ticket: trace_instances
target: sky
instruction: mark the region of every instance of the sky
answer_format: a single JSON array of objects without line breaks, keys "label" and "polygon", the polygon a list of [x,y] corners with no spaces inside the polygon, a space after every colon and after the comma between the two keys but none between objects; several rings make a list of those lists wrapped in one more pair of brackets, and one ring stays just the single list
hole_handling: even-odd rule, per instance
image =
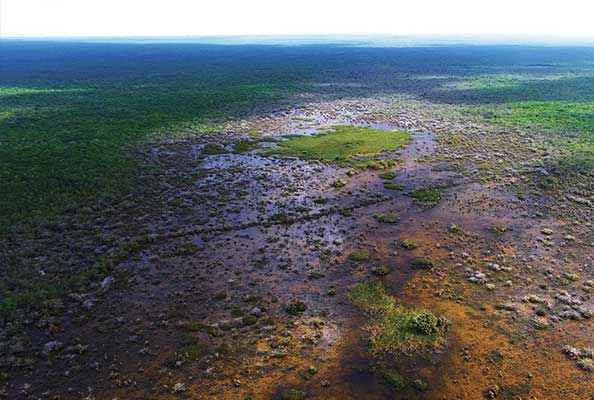
[{"label": "sky", "polygon": [[594,0],[362,0],[356,1],[340,0],[91,0],[0,0],[0,37],[150,36],[268,35],[320,34],[471,35],[500,34],[513,35],[580,36],[594,36]]}]

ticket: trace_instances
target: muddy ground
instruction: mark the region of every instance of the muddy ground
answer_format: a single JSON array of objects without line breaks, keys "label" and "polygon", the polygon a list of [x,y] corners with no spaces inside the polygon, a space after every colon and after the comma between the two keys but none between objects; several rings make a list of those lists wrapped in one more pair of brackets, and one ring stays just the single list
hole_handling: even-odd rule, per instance
[{"label": "muddy ground", "polygon": [[[452,109],[405,98],[376,98],[313,103],[296,109],[287,109],[233,123],[212,137],[164,142],[144,148],[140,155],[151,168],[144,169],[134,192],[121,202],[104,200],[92,208],[72,211],[57,223],[29,231],[14,230],[5,240],[5,257],[27,257],[40,274],[68,273],[75,267],[95,265],[98,258],[110,266],[103,279],[54,303],[47,311],[28,314],[2,328],[2,396],[11,399],[279,399],[291,394],[313,399],[594,399],[593,257],[592,208],[586,200],[593,194],[571,186],[550,194],[538,184],[545,172],[530,165],[554,152],[537,133],[516,131],[466,120]],[[233,144],[258,134],[259,138],[312,133],[337,123],[409,130],[413,137],[406,149],[390,156],[401,160],[395,168],[397,189],[386,187],[379,171],[347,168],[287,157],[267,156],[258,151],[235,153]],[[370,279],[382,279],[389,293],[406,306],[423,306],[451,321],[444,343],[429,352],[409,354],[370,354],[367,348],[367,317],[348,298],[350,286]],[[379,372],[388,365],[409,381],[422,380],[427,386],[409,385],[397,392]],[[438,188],[443,195],[437,204],[425,204],[409,195],[418,188]],[[214,142],[227,146],[225,154],[203,155],[203,145]],[[421,256],[432,261],[432,268],[414,268],[413,261]],[[354,250],[370,253],[370,259],[358,262],[348,257]],[[381,223],[376,215],[398,215],[399,223]],[[374,274],[374,267],[381,264],[391,269],[385,277]],[[416,241],[418,248],[406,250],[401,245],[404,240]],[[337,178],[348,181],[345,187],[333,187]]]}]

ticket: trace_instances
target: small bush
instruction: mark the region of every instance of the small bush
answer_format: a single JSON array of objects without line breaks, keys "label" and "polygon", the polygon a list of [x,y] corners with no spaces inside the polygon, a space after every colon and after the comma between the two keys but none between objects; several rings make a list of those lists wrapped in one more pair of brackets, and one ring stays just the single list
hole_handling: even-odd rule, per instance
[{"label": "small bush", "polygon": [[439,318],[429,310],[422,310],[411,318],[413,324],[415,329],[420,333],[427,335],[431,335],[436,334],[439,330]]}]

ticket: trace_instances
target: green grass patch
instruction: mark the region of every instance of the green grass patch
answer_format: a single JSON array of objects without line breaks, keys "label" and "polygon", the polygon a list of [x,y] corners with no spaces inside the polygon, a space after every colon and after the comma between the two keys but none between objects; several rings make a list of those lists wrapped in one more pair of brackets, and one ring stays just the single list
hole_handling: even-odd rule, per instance
[{"label": "green grass patch", "polygon": [[404,186],[400,184],[398,184],[392,181],[385,181],[383,182],[384,188],[391,190],[397,190],[401,191],[404,190]]},{"label": "green grass patch", "polygon": [[349,164],[355,167],[364,169],[377,170],[383,170],[392,168],[396,166],[398,162],[397,160],[383,159],[372,159],[370,160],[363,160],[353,161]]},{"label": "green grass patch", "polygon": [[397,223],[400,221],[400,218],[396,216],[392,215],[380,214],[379,215],[375,215],[375,218],[378,222],[383,223],[388,223],[392,224]]},{"label": "green grass patch", "polygon": [[407,132],[394,130],[382,130],[364,127],[337,125],[330,132],[322,134],[309,136],[305,135],[298,135],[290,136],[287,141],[279,142],[279,147],[268,151],[269,153],[296,156],[306,159],[314,159],[329,163],[347,164],[355,161],[359,157],[369,157],[378,155],[384,152],[391,152],[408,144],[411,135]]},{"label": "green grass patch", "polygon": [[395,298],[387,294],[381,282],[377,281],[368,281],[353,286],[349,294],[350,299],[353,303],[371,316],[368,330],[370,334],[369,343],[371,353],[396,352],[408,353],[429,349],[437,345],[445,333],[449,323],[444,318],[439,317],[429,310],[420,308],[410,308],[398,304]]},{"label": "green grass patch", "polygon": [[223,146],[216,144],[207,144],[202,148],[201,153],[201,155],[206,156],[210,155],[214,155],[225,154],[226,152],[225,148]]},{"label": "green grass patch", "polygon": [[397,175],[398,174],[394,171],[390,171],[386,172],[379,174],[379,177],[384,180],[390,180],[394,179]]},{"label": "green grass patch", "polygon": [[365,261],[369,259],[370,257],[368,253],[363,251],[354,251],[349,255],[349,259],[353,261]]},{"label": "green grass patch", "polygon": [[432,207],[436,205],[441,200],[442,194],[440,190],[433,188],[421,188],[423,189],[418,189],[411,192],[410,196],[419,201],[423,205],[428,207]]},{"label": "green grass patch", "polygon": [[383,311],[394,307],[395,302],[394,298],[386,294],[383,285],[380,281],[370,281],[366,282],[360,283],[352,287],[349,294],[350,300],[356,305],[366,311],[372,312],[377,311]]},{"label": "green grass patch", "polygon": [[251,141],[245,140],[239,142],[234,145],[234,150],[233,148],[234,153],[239,154],[245,153],[248,152],[255,150],[260,149],[259,142],[257,141]]}]

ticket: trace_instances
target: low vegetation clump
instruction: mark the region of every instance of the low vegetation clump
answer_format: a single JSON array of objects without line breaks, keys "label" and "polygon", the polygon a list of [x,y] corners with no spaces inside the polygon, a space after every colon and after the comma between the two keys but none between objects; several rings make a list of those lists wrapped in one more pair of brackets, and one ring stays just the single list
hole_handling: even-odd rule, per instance
[{"label": "low vegetation clump", "polygon": [[271,221],[276,223],[285,224],[290,224],[294,222],[294,218],[291,216],[285,213],[280,212],[272,215],[270,218]]},{"label": "low vegetation clump", "polygon": [[382,371],[382,377],[394,390],[399,391],[403,390],[406,386],[406,379],[399,373],[395,370],[391,369],[386,369]]},{"label": "low vegetation clump", "polygon": [[398,184],[392,181],[384,181],[383,183],[385,188],[391,190],[404,190],[404,186],[400,184]]},{"label": "low vegetation clump", "polygon": [[508,230],[507,226],[503,225],[496,225],[498,226],[493,226],[487,229],[489,230],[489,231],[498,235],[500,235],[504,234]]},{"label": "low vegetation clump", "polygon": [[427,390],[428,384],[424,380],[420,379],[413,379],[409,377],[404,376],[394,369],[390,368],[382,368],[379,372],[384,380],[393,390],[398,392],[402,391],[408,387],[411,387],[416,390],[421,392]]},{"label": "low vegetation clump", "polygon": [[184,336],[182,345],[176,353],[180,357],[189,360],[198,360],[206,354],[207,350],[206,345],[201,342],[198,338],[190,334],[183,335]]},{"label": "low vegetation clump", "polygon": [[391,215],[380,214],[375,216],[376,220],[381,223],[397,223],[400,221],[399,217]]},{"label": "low vegetation clump", "polygon": [[355,285],[350,292],[350,298],[353,303],[372,317],[368,329],[370,333],[369,348],[372,353],[393,352],[401,352],[407,354],[433,348],[441,342],[449,324],[445,319],[436,315],[429,310],[420,308],[409,308],[398,304],[395,298],[387,294],[381,282],[377,281],[369,281]]},{"label": "low vegetation clump", "polygon": [[251,326],[256,324],[257,322],[257,317],[252,315],[248,316],[247,316],[242,319],[242,324],[245,326]]},{"label": "low vegetation clump", "polygon": [[203,148],[201,152],[201,154],[206,156],[209,155],[217,155],[226,153],[226,152],[225,148],[220,145],[216,144],[206,144]]},{"label": "low vegetation clump", "polygon": [[302,379],[308,380],[312,378],[319,372],[319,368],[313,365],[311,365],[300,375],[304,378]]},{"label": "low vegetation clump", "polygon": [[307,305],[304,303],[300,301],[296,301],[289,304],[286,308],[287,313],[294,316],[299,315],[303,313],[307,310]]},{"label": "low vegetation clump", "polygon": [[246,153],[255,150],[260,149],[259,143],[260,142],[256,141],[243,140],[235,144],[234,149],[234,153],[239,154]]},{"label": "low vegetation clump", "polygon": [[302,400],[306,398],[307,394],[307,393],[299,389],[291,388],[286,390],[281,394],[281,399],[284,400]]},{"label": "low vegetation clump", "polygon": [[408,240],[404,240],[401,244],[401,247],[407,250],[413,250],[417,248],[418,248],[418,244],[415,241],[406,239]]},{"label": "low vegetation clump", "polygon": [[440,190],[433,188],[424,188],[422,189],[417,189],[410,193],[410,196],[414,198],[424,205],[424,206],[431,207],[435,206],[441,200],[442,194]]},{"label": "low vegetation clump", "polygon": [[390,180],[394,179],[397,175],[397,173],[393,171],[389,171],[380,174],[379,177],[384,180]]},{"label": "low vegetation clump", "polygon": [[391,271],[389,268],[382,264],[381,264],[373,267],[371,271],[376,275],[380,276],[384,276],[389,274]]},{"label": "low vegetation clump", "polygon": [[369,259],[369,254],[363,251],[354,251],[349,255],[349,259],[353,261],[365,261]]},{"label": "low vegetation clump", "polygon": [[358,161],[355,158],[375,156],[384,152],[391,152],[406,145],[410,139],[410,134],[404,131],[392,130],[383,130],[364,127],[337,125],[329,132],[312,136],[302,135],[290,136],[287,141],[278,142],[278,148],[270,149],[268,153],[296,156],[307,159],[314,159],[329,163],[347,164]]},{"label": "low vegetation clump", "polygon": [[416,379],[411,382],[411,386],[416,390],[421,391],[426,391],[428,387],[428,383],[421,379]]},{"label": "low vegetation clump", "polygon": [[433,263],[431,259],[426,257],[418,257],[413,260],[412,265],[415,269],[430,269],[433,267]]},{"label": "low vegetation clump", "polygon": [[349,295],[351,301],[359,307],[368,312],[377,312],[389,310],[394,307],[395,299],[386,294],[383,285],[380,281],[369,281],[357,284],[351,288]]},{"label": "low vegetation clump", "polygon": [[332,183],[332,186],[337,189],[342,188],[348,184],[347,180],[340,178],[336,180]]},{"label": "low vegetation clump", "polygon": [[371,159],[369,160],[362,160],[351,162],[351,165],[358,168],[374,170],[383,170],[395,167],[397,164],[397,160],[385,159]]},{"label": "low vegetation clump", "polygon": [[193,242],[188,241],[177,245],[173,251],[174,255],[179,256],[186,256],[191,255],[195,253],[199,250],[198,246],[193,243]]},{"label": "low vegetation clump", "polygon": [[342,215],[344,217],[349,217],[353,215],[353,210],[348,208],[344,208],[339,210],[340,215]]}]

